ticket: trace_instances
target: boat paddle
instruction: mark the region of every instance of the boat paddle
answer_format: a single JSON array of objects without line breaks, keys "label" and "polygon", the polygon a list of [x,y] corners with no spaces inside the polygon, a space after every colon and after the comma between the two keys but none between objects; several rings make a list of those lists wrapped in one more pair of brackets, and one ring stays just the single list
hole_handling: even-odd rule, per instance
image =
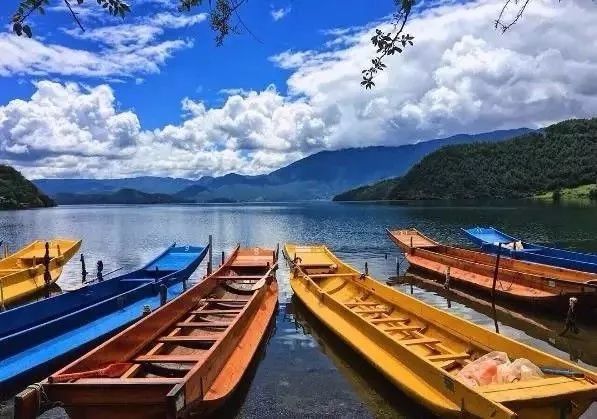
[{"label": "boat paddle", "polygon": [[63,383],[72,380],[87,378],[117,378],[123,375],[133,364],[129,363],[114,363],[100,369],[85,371],[74,373],[70,373],[51,376],[48,379],[50,383]]},{"label": "boat paddle", "polygon": [[572,370],[555,368],[547,367],[540,367],[541,372],[545,374],[552,375],[558,375],[573,378],[581,378],[585,377],[585,374],[581,372]]}]

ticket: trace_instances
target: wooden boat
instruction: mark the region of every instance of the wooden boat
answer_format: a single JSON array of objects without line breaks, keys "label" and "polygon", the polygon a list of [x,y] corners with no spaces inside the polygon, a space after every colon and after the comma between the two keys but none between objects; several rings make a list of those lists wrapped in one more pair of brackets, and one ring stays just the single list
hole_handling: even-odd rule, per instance
[{"label": "wooden boat", "polygon": [[[520,302],[533,302],[528,308],[544,308],[557,309],[559,305],[562,310],[567,309],[571,297],[577,298],[576,310],[591,310],[597,304],[597,285],[590,283],[597,279],[595,274],[501,257],[500,260],[495,290],[496,296]],[[444,283],[448,273],[450,286],[465,286],[488,293],[492,292],[495,269],[497,258],[493,255],[440,244],[430,239],[415,229],[388,231],[389,236],[405,253],[406,258],[412,266],[423,271],[434,274]]]},{"label": "wooden boat", "polygon": [[50,259],[49,268],[51,278],[48,284],[44,279],[45,268],[43,262],[46,251],[45,246],[46,242],[40,240],[34,241],[13,254],[8,256],[0,261],[0,304],[4,306],[18,300],[26,297],[56,282],[62,272],[63,267],[79,249],[81,244],[80,240],[55,239],[48,242]]},{"label": "wooden boat", "polygon": [[[287,244],[283,252],[291,267],[290,281],[293,291],[315,316],[384,374],[404,392],[442,417],[455,416],[469,416],[498,419],[503,418],[578,418],[597,398],[597,375],[578,366],[547,354],[442,311],[383,284],[342,262],[324,246],[300,246]],[[511,359],[524,357],[540,367],[550,367],[552,374],[533,380],[473,387],[457,376],[459,371],[474,360],[491,351],[505,351]]]},{"label": "wooden boat", "polygon": [[190,412],[199,413],[211,410],[222,404],[238,385],[261,341],[277,306],[277,285],[275,278],[277,251],[257,248],[236,248],[228,260],[211,275],[178,297],[50,377],[36,388],[29,387],[15,398],[15,418],[33,418],[38,412],[41,391],[52,401],[62,403],[71,418],[171,418],[186,417]]},{"label": "wooden boat", "polygon": [[102,340],[142,317],[145,306],[152,310],[160,306],[162,299],[167,300],[184,292],[182,283],[194,272],[207,253],[209,247],[178,246],[172,245],[142,268],[123,275],[85,286],[77,290],[58,295],[0,313],[0,387],[5,394],[32,380],[45,377],[49,368],[64,365],[70,356],[95,343]]},{"label": "wooden boat", "polygon": [[550,265],[562,267],[575,270],[597,273],[597,254],[584,253],[561,249],[547,247],[536,244],[526,242],[506,234],[492,227],[473,227],[475,228],[463,229],[468,238],[484,250],[494,253],[498,253],[498,247],[501,254],[505,254],[512,258]]}]

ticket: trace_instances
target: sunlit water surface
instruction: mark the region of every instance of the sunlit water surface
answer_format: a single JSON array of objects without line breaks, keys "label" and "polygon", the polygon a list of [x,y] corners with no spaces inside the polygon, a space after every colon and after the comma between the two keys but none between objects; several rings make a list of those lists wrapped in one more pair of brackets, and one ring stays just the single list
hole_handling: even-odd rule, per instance
[{"label": "sunlit water surface", "polygon": [[[214,236],[214,259],[218,262],[222,251],[228,252],[236,245],[274,247],[285,242],[308,243],[325,243],[341,258],[362,270],[367,261],[370,274],[382,281],[396,275],[397,248],[386,238],[385,229],[389,227],[415,227],[443,242],[470,246],[459,230],[462,226],[493,225],[526,240],[597,252],[597,208],[593,206],[581,207],[558,207],[516,202],[496,205],[346,204],[327,203],[310,203],[226,205],[128,206],[66,206],[50,209],[0,213],[0,238],[8,242],[13,250],[31,240],[63,236],[83,239],[81,250],[86,256],[88,271],[94,272],[97,259],[104,262],[104,273],[120,268],[121,272],[138,267],[173,243],[205,245],[210,234]],[[422,417],[426,412],[399,392],[385,379],[311,316],[292,295],[286,266],[283,262],[278,277],[280,288],[280,306],[270,339],[243,386],[222,416],[241,417]],[[581,364],[594,368],[597,364],[597,353],[591,344],[574,337],[560,342],[557,347],[545,337],[526,329],[524,325],[497,322],[499,332],[567,359],[580,359]],[[466,302],[448,301],[445,297],[416,286],[398,285],[401,289],[426,302],[494,330],[496,326],[494,319],[467,306]],[[64,289],[75,288],[81,284],[80,267],[77,257],[67,265],[58,283]],[[556,318],[545,322],[555,329],[561,327],[561,320],[556,312]],[[193,276],[197,279],[206,272],[204,262]],[[597,339],[595,331],[584,326],[584,333]]]}]

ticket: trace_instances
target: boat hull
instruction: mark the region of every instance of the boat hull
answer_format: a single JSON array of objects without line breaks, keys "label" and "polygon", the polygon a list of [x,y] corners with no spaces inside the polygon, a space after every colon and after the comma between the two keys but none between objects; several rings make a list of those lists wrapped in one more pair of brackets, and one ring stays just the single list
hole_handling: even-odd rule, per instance
[{"label": "boat hull", "polygon": [[[214,273],[178,297],[55,374],[41,385],[51,400],[60,400],[72,418],[98,418],[107,416],[133,418],[179,418],[212,410],[226,401],[238,386],[264,336],[277,304],[277,283],[274,276],[277,265],[273,260],[274,252],[261,249],[243,250],[237,249],[231,258]],[[16,397],[16,417],[33,417],[28,413],[36,410],[37,390],[28,389]],[[126,371],[120,371],[114,376],[95,375],[94,370],[117,363],[125,363]],[[241,283],[245,286],[237,290],[228,285],[229,281]],[[59,381],[63,375],[80,377],[69,381]],[[256,260],[261,263],[248,265]]]},{"label": "boat hull", "polygon": [[[501,418],[576,418],[597,396],[597,387],[594,383],[595,375],[585,370],[590,377],[582,386],[573,380],[547,377],[542,381],[509,384],[508,389],[491,386],[484,388],[473,388],[461,382],[455,374],[460,367],[451,359],[460,359],[461,365],[474,357],[490,350],[505,351],[512,357],[525,357],[539,365],[557,365],[561,368],[578,368],[570,364],[446,313],[384,285],[346,265],[322,246],[300,246],[286,245],[285,255],[291,266],[291,286],[297,297],[320,321],[366,359],[404,392],[442,417],[467,416]],[[571,400],[580,408],[568,410]],[[318,259],[314,253],[324,255]]]},{"label": "boat hull", "polygon": [[476,291],[499,298],[526,305],[527,309],[535,310],[558,309],[565,315],[571,298],[577,298],[575,312],[589,313],[597,307],[597,286],[589,282],[597,278],[595,274],[517,260],[501,256],[496,278],[496,256],[460,248],[442,245],[426,237],[415,230],[388,231],[389,238],[405,252],[405,257],[413,268],[427,274],[431,273],[433,278],[449,287],[453,286]]},{"label": "boat hull", "polygon": [[[484,250],[496,254],[499,252],[515,259],[561,267],[574,270],[597,273],[597,254],[576,252],[557,248],[552,248],[536,244],[521,241],[514,237],[508,235],[492,227],[485,228],[479,227],[463,229],[464,234],[474,243],[481,247]],[[509,244],[518,242],[524,248],[521,250],[511,249],[495,244],[498,243]]]},{"label": "boat hull", "polygon": [[[43,378],[75,356],[81,354],[86,350],[141,318],[146,306],[152,310],[161,307],[160,284],[167,286],[166,299],[170,300],[184,292],[181,282],[189,278],[206,255],[208,248],[191,248],[189,252],[177,253],[175,258],[182,259],[175,267],[171,262],[173,252],[180,249],[172,246],[143,268],[115,278],[87,286],[81,289],[17,308],[0,314],[3,327],[25,328],[0,338],[0,386],[4,395],[17,391],[32,380]],[[156,264],[156,260],[161,260],[172,269],[182,268],[174,272],[163,269],[163,277],[151,278],[156,275],[155,269],[146,270]],[[41,313],[46,316],[35,322],[35,314]]]},{"label": "boat hull", "polygon": [[56,282],[62,273],[63,267],[75,254],[81,246],[81,241],[61,239],[56,239],[48,242],[50,246],[50,260],[49,264],[50,280],[47,284],[44,278],[45,272],[43,261],[45,253],[45,241],[34,241],[20,250],[0,261],[0,301],[4,306],[9,306],[45,289]]}]

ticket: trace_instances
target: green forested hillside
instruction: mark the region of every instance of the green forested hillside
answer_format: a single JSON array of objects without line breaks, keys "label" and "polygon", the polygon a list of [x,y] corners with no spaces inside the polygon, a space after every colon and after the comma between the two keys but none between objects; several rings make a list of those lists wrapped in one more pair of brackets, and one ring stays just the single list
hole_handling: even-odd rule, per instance
[{"label": "green forested hillside", "polygon": [[545,128],[543,133],[531,133],[501,143],[484,143],[447,146],[425,157],[404,176],[346,192],[335,197],[336,201],[358,200],[506,198],[520,198],[569,187],[595,183],[597,176],[597,118],[565,121]]},{"label": "green forested hillside", "polygon": [[0,209],[16,209],[25,208],[48,207],[55,205],[54,201],[39,191],[35,185],[22,176],[20,172],[9,166],[4,165],[0,165]]}]

